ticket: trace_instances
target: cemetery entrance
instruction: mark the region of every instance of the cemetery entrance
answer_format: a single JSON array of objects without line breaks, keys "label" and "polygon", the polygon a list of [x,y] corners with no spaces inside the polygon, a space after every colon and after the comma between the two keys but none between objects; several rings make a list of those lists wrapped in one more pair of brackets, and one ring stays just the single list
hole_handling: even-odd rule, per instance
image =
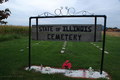
[{"label": "cemetery entrance", "polygon": [[[36,20],[36,25],[33,25],[32,28],[32,39],[35,40],[41,40],[58,41],[74,41],[91,42],[100,42],[101,40],[101,31],[102,25],[97,25],[97,18],[104,18],[104,26],[103,24],[104,28],[103,38],[102,42],[103,41],[102,53],[101,60],[101,65],[100,74],[102,74],[103,66],[104,53],[105,47],[105,40],[106,24],[106,15],[95,15],[91,14],[89,15],[85,15],[89,12],[83,11],[84,14],[80,15],[76,15],[75,12],[72,15],[69,13],[70,9],[73,9],[74,11],[74,8],[69,8],[68,10],[67,8],[67,15],[62,15],[62,13],[60,9],[56,9],[55,11],[55,15],[51,14],[52,13],[46,12],[45,11],[44,16],[39,15],[41,16],[31,17],[29,19],[29,70],[31,66],[31,20],[34,19]],[[54,19],[55,18],[82,18],[80,17],[84,18],[88,18],[90,17],[94,18],[94,23],[93,25],[85,24],[71,24],[73,25],[69,24],[60,24],[56,25],[58,24],[48,25],[38,25],[38,19],[43,19],[50,18]],[[60,13],[57,15],[56,11],[59,10]],[[84,34],[81,34],[82,33]]]}]

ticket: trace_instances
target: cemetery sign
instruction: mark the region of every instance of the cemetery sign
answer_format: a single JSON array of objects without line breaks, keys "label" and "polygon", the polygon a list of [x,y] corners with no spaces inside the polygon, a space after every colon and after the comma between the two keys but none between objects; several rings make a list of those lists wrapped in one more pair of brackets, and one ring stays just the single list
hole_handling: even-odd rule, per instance
[{"label": "cemetery sign", "polygon": [[[38,29],[36,29],[36,25],[33,25],[32,28],[32,39],[34,40],[38,40],[36,39],[40,40],[44,40],[55,41],[75,41],[90,42],[94,42],[94,37],[95,25],[93,24],[51,24],[53,25],[49,24],[51,25],[38,25]],[[102,25],[98,24],[100,25],[97,25],[96,34],[96,42],[100,42],[101,40],[101,35]]]},{"label": "cemetery sign", "polygon": [[[29,68],[30,70],[31,62],[31,20],[34,19],[36,20],[36,25],[33,25],[32,28],[32,39],[35,40],[41,40],[58,41],[74,41],[91,42],[100,42],[101,40],[101,31],[102,25],[99,24],[98,26],[97,22],[97,18],[102,18],[104,19],[104,23],[103,27],[104,25],[103,37],[102,42],[103,42],[101,61],[101,65],[100,74],[102,74],[103,66],[104,53],[105,47],[105,40],[106,28],[106,24],[107,16],[105,15],[95,15],[92,13],[90,13],[86,11],[82,11],[76,12],[76,11],[73,7],[67,8],[69,7],[65,7],[67,14],[65,15],[62,14],[62,11],[63,7],[60,8],[62,9],[57,9],[53,12],[56,14],[48,13],[50,12],[45,12],[42,14],[37,16],[31,17],[29,19]],[[48,25],[38,25],[38,19],[57,18],[82,18],[80,17],[85,18],[89,18],[87,17],[91,18],[90,17],[94,19],[94,24],[58,24],[60,25],[55,24],[51,25],[52,24]],[[82,15],[79,14],[82,13]],[[72,13],[70,12],[73,11]]]}]

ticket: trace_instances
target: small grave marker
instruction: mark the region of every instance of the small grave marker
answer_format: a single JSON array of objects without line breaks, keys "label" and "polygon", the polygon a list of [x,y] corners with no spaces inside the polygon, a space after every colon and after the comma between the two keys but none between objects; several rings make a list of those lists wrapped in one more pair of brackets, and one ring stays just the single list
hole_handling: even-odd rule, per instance
[{"label": "small grave marker", "polygon": [[64,53],[63,49],[62,51],[61,49],[61,53]]},{"label": "small grave marker", "polygon": [[64,47],[61,49],[66,49]]},{"label": "small grave marker", "polygon": [[19,50],[21,51],[25,50],[23,49]]}]

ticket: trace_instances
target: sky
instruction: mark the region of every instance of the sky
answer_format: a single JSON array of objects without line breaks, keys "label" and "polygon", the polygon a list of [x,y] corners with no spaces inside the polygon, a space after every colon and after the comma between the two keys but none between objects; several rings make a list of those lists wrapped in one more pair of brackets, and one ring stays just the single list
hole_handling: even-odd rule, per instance
[{"label": "sky", "polygon": [[[93,13],[95,15],[106,15],[107,17],[107,27],[116,27],[120,28],[120,0],[10,0],[7,2],[2,3],[4,4],[0,4],[0,10],[5,10],[3,9],[9,8],[11,12],[11,15],[8,17],[9,18],[4,20],[8,22],[8,25],[17,25],[28,26],[29,24],[29,17],[34,16],[45,16],[40,14],[43,14],[44,12],[48,12],[55,15],[57,15],[53,12],[56,10],[56,13],[59,14],[58,8],[59,9],[61,9],[62,15],[67,15],[67,10],[68,9],[70,9],[70,14],[79,12],[85,10],[83,11],[88,11],[89,13]],[[39,24],[94,24],[94,18],[58,18],[54,19],[50,18],[52,19],[39,19]],[[104,24],[104,19],[102,18],[98,18],[97,21],[98,24]],[[35,20],[32,20],[32,25],[36,24],[35,23]],[[76,15],[84,15],[81,13],[77,14],[73,14]],[[67,9],[64,7],[68,6],[67,7]],[[90,15],[92,14],[88,14],[86,15]],[[51,16],[50,14],[48,15]],[[62,6],[62,10],[61,8]]]}]

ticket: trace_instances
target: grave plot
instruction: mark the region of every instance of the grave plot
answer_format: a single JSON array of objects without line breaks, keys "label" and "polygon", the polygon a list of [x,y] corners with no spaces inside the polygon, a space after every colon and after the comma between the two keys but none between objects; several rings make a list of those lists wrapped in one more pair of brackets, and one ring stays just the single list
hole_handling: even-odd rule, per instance
[{"label": "grave plot", "polygon": [[[75,13],[75,9],[73,8],[66,8],[67,12],[67,15],[62,15],[62,13],[61,9],[57,9],[54,11],[56,15],[52,14],[52,15],[50,13],[46,12],[45,11],[44,16],[31,17],[29,19],[29,69],[31,69],[31,64],[30,60],[31,61],[30,57],[32,56],[30,56],[31,50],[30,51],[31,43],[31,19],[36,19],[36,25],[32,25],[32,40],[36,40],[53,41],[70,41],[87,42],[101,42],[101,36],[102,24],[97,24],[97,18],[102,17],[104,20],[104,27],[103,44],[102,53],[101,60],[102,58],[101,62],[100,75],[103,75],[104,71],[103,73],[103,62],[104,54],[105,40],[106,18],[107,18],[106,15],[92,15],[94,14],[88,15],[75,15],[79,13]],[[38,17],[39,19],[46,18],[76,18],[74,17],[78,18],[82,17],[83,18],[87,17],[87,18],[89,17],[94,18],[94,24],[52,24],[38,25]],[[70,9],[74,10],[74,11],[73,15],[70,15]],[[86,14],[87,13],[91,14],[90,13],[86,11],[81,11]],[[55,12],[58,11],[61,13],[59,15]],[[65,44],[62,49],[65,49],[66,44]],[[64,53],[64,50],[62,50],[61,53]],[[71,65],[68,65],[64,67],[68,67]],[[86,69],[85,71],[84,69],[84,74],[86,70],[86,74],[87,73]],[[90,73],[92,71],[93,72],[92,69],[91,71],[88,72]],[[73,73],[74,73],[74,71],[70,71]],[[90,55],[89,57],[91,58]],[[50,69],[49,67],[49,69],[48,72]],[[49,16],[50,14],[51,16]],[[84,57],[86,57],[85,55]],[[95,74],[91,74],[93,75]],[[95,47],[95,44],[94,45]],[[81,50],[82,52],[82,49]],[[89,51],[90,53],[90,50]],[[78,56],[78,53],[77,54]],[[85,77],[85,74],[84,75]]]},{"label": "grave plot", "polygon": [[[100,70],[96,70],[95,68],[94,73],[93,75],[89,75],[88,69],[90,65],[91,66],[95,67],[93,66],[97,66],[100,64],[96,64],[96,62],[100,62],[98,58],[97,60],[92,60],[89,58],[87,56],[94,56],[91,58],[94,58],[98,56],[101,56],[99,55],[101,54],[97,55],[98,54],[97,52],[99,51],[99,54],[101,51],[99,50],[96,50],[93,54],[91,51],[93,51],[94,50],[94,46],[93,49],[91,50],[91,48],[90,47],[94,45],[89,44],[91,43],[71,42],[61,42],[51,41],[53,42],[49,41],[49,42],[44,41],[44,44],[49,44],[47,48],[47,46],[43,48],[41,48],[44,45],[39,45],[39,48],[43,49],[44,51],[46,48],[46,52],[45,52],[38,50],[40,52],[44,52],[39,55],[40,54],[36,55],[40,57],[36,57],[32,56],[35,58],[42,58],[42,59],[38,59],[40,60],[38,61],[43,63],[43,69],[41,72],[41,66],[32,65],[31,68],[32,69],[36,70],[34,71],[36,72],[40,72],[44,74],[61,74],[61,72],[64,76],[74,78],[72,77],[77,78],[103,78],[110,79],[109,74],[106,72],[104,70],[102,75],[100,75]],[[67,58],[71,57],[70,56],[74,57],[69,60],[73,60],[75,59],[79,61],[76,63],[74,63],[73,61],[72,66],[79,64],[81,64],[76,67],[77,68],[79,69],[75,69],[71,67],[72,68],[68,71],[71,73],[67,73],[67,69],[63,69],[63,68],[59,66],[61,65],[56,65],[59,67],[55,67],[55,65],[52,65],[52,67],[49,65],[59,63],[59,61],[58,61],[60,58],[59,56],[66,57],[67,60]],[[59,50],[61,50],[63,45],[65,45],[63,44],[67,43],[67,48],[68,46],[67,50],[69,51],[69,50],[73,51],[73,54],[71,55],[72,54],[68,55],[70,54],[62,55],[62,54],[60,55],[58,50],[56,50],[56,48],[58,48],[58,45],[61,44],[59,47],[60,48]],[[84,71],[83,73],[83,69],[85,65],[86,65],[85,70],[86,75],[84,77],[83,75]],[[80,58],[83,57],[84,56],[84,60],[85,59],[87,60],[83,61],[83,58]],[[30,67],[26,67],[26,70],[30,69],[28,68]],[[46,64],[47,61],[49,61],[49,64]],[[44,59],[46,56],[47,60],[44,60]],[[42,62],[42,60],[43,59],[45,62]],[[53,46],[54,46],[53,48],[49,48]],[[78,56],[79,53],[79,56],[82,56],[80,57],[78,57]],[[86,58],[84,55],[86,54]],[[83,52],[85,52],[85,51],[86,49],[86,53]],[[61,59],[65,59],[65,58],[63,58]],[[81,63],[84,62],[85,62],[86,63]],[[33,51],[32,54],[34,53]],[[54,48],[55,50],[53,50]],[[51,57],[50,55],[51,53]],[[45,67],[44,65],[45,63]],[[88,67],[87,69],[86,67]],[[56,52],[58,53],[55,53]],[[50,59],[51,58],[53,59]],[[94,63],[95,62],[95,64]]]}]

